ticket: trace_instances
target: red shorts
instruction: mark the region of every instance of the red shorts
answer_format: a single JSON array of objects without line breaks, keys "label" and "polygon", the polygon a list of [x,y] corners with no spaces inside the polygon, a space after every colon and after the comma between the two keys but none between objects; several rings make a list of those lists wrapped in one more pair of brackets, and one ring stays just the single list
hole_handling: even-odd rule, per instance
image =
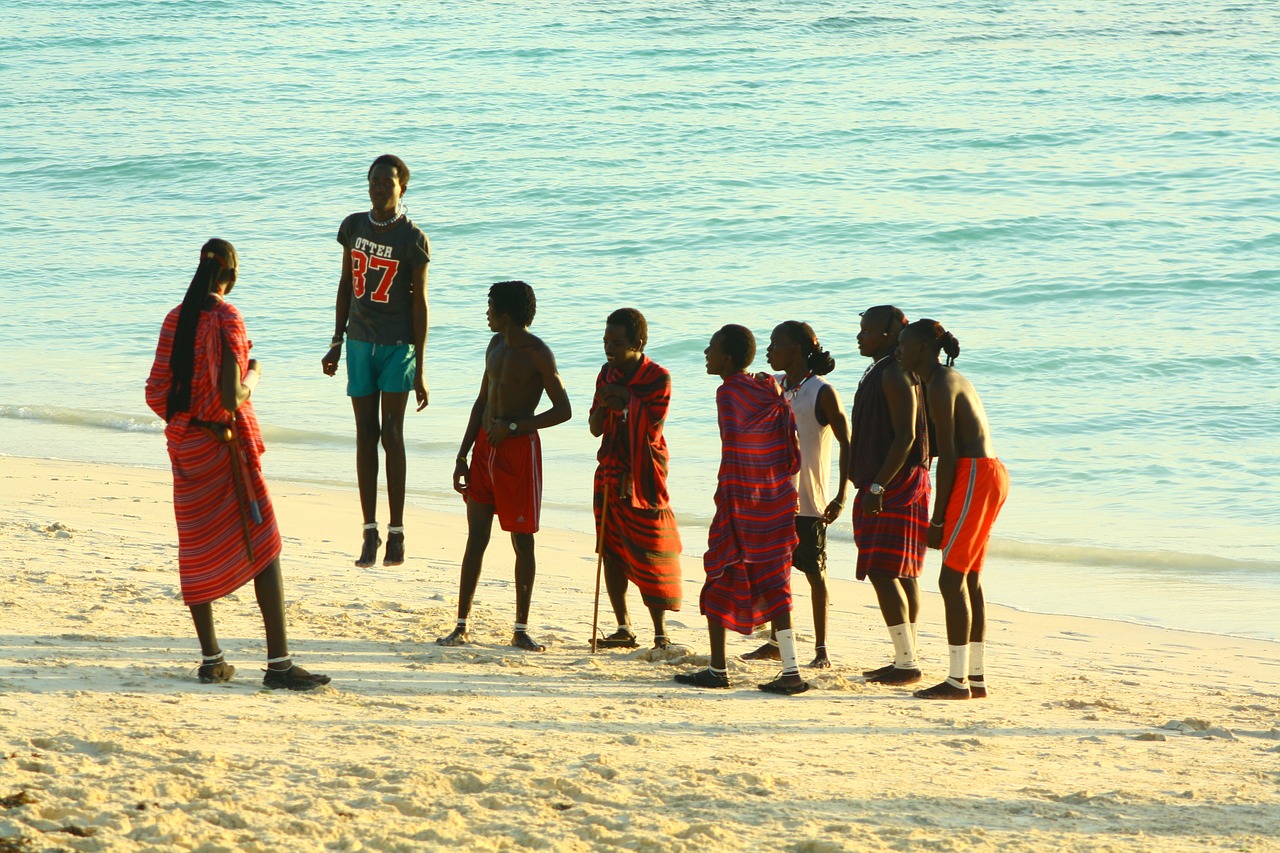
[{"label": "red shorts", "polygon": [[471,458],[466,495],[466,501],[494,506],[502,530],[515,533],[533,533],[539,531],[542,479],[542,463],[538,433],[506,438],[496,449],[489,444],[486,432],[480,429]]},{"label": "red shorts", "polygon": [[1009,479],[1006,467],[997,458],[958,458],[955,479],[947,506],[943,534],[943,566],[961,573],[980,572],[984,563],[990,532],[998,514],[1008,495]]}]

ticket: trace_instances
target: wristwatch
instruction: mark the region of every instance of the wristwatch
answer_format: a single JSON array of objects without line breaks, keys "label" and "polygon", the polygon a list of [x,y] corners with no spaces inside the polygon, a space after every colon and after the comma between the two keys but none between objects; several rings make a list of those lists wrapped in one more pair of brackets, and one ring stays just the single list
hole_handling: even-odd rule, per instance
[{"label": "wristwatch", "polygon": [[517,433],[518,426],[517,422],[513,421],[508,424],[509,432],[513,435]]},{"label": "wristwatch", "polygon": [[884,494],[885,490],[884,486],[877,483],[872,483],[868,488],[869,493],[876,496],[880,496]]}]

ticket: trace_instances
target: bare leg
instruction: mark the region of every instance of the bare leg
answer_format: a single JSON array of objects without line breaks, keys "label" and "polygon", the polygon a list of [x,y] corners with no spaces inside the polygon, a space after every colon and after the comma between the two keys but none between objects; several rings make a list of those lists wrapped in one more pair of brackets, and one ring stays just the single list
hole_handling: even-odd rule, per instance
[{"label": "bare leg", "polygon": [[981,584],[981,575],[977,572],[966,573],[966,583],[971,609],[971,625],[968,642],[984,642],[985,632],[985,599]]},{"label": "bare leg", "polygon": [[266,637],[268,659],[289,656],[285,615],[284,588],[280,561],[278,557],[254,579],[255,596],[263,619]]},{"label": "bare leg", "polygon": [[217,637],[213,619],[211,602],[190,606],[190,610],[203,656],[207,658],[213,658],[221,654],[220,644]]},{"label": "bare leg", "polygon": [[629,615],[626,600],[626,596],[629,584],[625,568],[607,557],[604,560],[603,573],[607,592],[613,611],[619,625],[630,626]]},{"label": "bare leg", "polygon": [[398,527],[403,525],[403,511],[405,499],[407,469],[404,439],[404,417],[409,393],[385,393],[381,393],[381,428],[380,439],[386,460],[386,475],[390,515],[390,526]]},{"label": "bare leg", "polygon": [[[356,425],[357,461],[357,481],[363,518],[366,525],[376,523],[377,491],[379,467],[379,446],[381,431],[379,416],[379,392],[351,399]],[[368,568],[375,564],[379,539],[376,529],[365,531],[360,558],[356,562],[357,567]]]},{"label": "bare leg", "polygon": [[944,602],[948,642],[952,646],[968,645],[972,624],[972,612],[964,574],[943,566],[939,580],[939,586]]},{"label": "bare leg", "polygon": [[[516,597],[516,624],[527,626],[536,572],[535,540],[533,533],[511,533],[511,539],[516,558],[515,565]],[[517,629],[513,634],[512,645],[530,651],[544,651],[545,647],[532,639],[526,630]]]},{"label": "bare leg", "polygon": [[728,688],[730,684],[727,678],[726,641],[724,626],[708,618],[708,625],[710,644],[710,664],[708,669],[690,673],[678,673],[675,677],[676,683],[705,688]]},{"label": "bare leg", "polygon": [[660,607],[650,607],[649,610],[654,629],[656,647],[659,638],[664,638],[668,641],[663,646],[670,644],[670,639],[667,633],[665,622],[666,610]]},{"label": "bare leg", "polygon": [[868,576],[876,593],[881,612],[887,626],[893,626],[902,624],[908,621],[909,611],[909,601],[907,592],[904,585],[899,578],[878,573],[870,573]]},{"label": "bare leg", "polygon": [[726,632],[724,626],[717,622],[708,620],[710,647],[710,665],[712,669],[723,671],[727,669],[726,650]]},{"label": "bare leg", "polygon": [[805,573],[811,587],[812,604],[815,632],[815,657],[809,666],[813,668],[828,668],[832,666],[826,647],[827,619],[829,608],[829,592],[825,573],[811,574]]},{"label": "bare leg", "polygon": [[[489,543],[495,509],[493,505],[467,501],[468,538],[461,566],[461,572],[457,615],[460,622],[465,622],[469,615],[482,567],[484,554]],[[462,645],[469,641],[466,628],[459,624],[451,634],[436,641],[440,644],[450,646]]]}]

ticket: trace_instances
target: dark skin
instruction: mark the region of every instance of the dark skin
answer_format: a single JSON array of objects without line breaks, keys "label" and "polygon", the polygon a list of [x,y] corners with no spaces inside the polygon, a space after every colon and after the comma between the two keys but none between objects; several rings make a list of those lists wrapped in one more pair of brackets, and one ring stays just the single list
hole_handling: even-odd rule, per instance
[{"label": "dark skin", "polygon": [[[826,386],[818,397],[815,416],[820,426],[830,425],[839,449],[839,492],[826,508],[822,519],[828,524],[834,523],[842,513],[847,495],[850,442],[849,425],[833,388]],[[790,334],[786,326],[777,326],[772,333],[766,355],[769,365],[773,370],[785,373],[784,388],[796,389],[809,374],[810,370],[802,345]],[[829,603],[829,593],[825,575],[813,575],[805,572],[811,588],[817,652],[809,667],[829,669],[832,665],[826,650],[827,614]],[[768,643],[742,657],[749,660],[780,660],[780,654],[776,644]],[[776,640],[776,631],[770,635]]]},{"label": "dark skin", "polygon": [[[706,357],[706,370],[709,375],[720,376],[723,381],[736,374],[745,372],[745,366],[737,366],[730,355],[723,348],[721,335],[718,331],[712,338],[704,353]],[[711,650],[710,665],[712,669],[723,670],[727,668],[726,645],[726,630],[724,626],[709,618],[708,623]],[[771,620],[772,631],[776,632],[790,629],[792,625],[791,613],[787,611],[779,614]],[[799,687],[805,683],[798,674],[781,676],[777,681],[786,686]]]},{"label": "dark skin", "polygon": [[[268,659],[289,656],[285,613],[284,591],[280,560],[278,556],[254,580],[255,595],[264,623]],[[219,383],[221,402],[228,415],[234,414],[250,397],[261,377],[261,368],[256,359],[249,359],[247,375],[242,376],[239,365],[229,344],[224,340],[221,357]],[[189,607],[203,655],[209,659],[221,653],[214,622],[211,602]],[[238,277],[237,259],[233,256],[221,275],[211,300],[220,299],[232,290]],[[288,669],[291,663],[286,662],[281,664],[270,664],[269,667]]]},{"label": "dark skin", "polygon": [[[386,457],[387,485],[391,527],[402,527],[406,477],[403,425],[409,393],[379,392],[351,399],[356,424],[357,474],[362,514],[367,525],[376,522],[380,446]],[[425,409],[429,401],[429,391],[425,377],[423,359],[428,336],[427,263],[412,268],[412,323],[415,354],[414,392],[418,411]],[[371,171],[368,182],[372,216],[381,222],[394,217],[407,186],[394,165],[380,164]],[[335,310],[335,339],[344,334],[349,317],[353,288],[353,274],[350,253],[344,250]],[[377,530],[366,530],[360,558],[355,562],[358,567],[370,567],[375,563],[378,540]],[[404,548],[403,535],[389,534],[385,565],[398,565],[403,562]],[[323,372],[329,376],[336,375],[343,347],[340,343],[331,347],[322,360]],[[388,232],[403,224],[397,221],[385,226],[373,226],[374,233]]]},{"label": "dark skin", "polygon": [[[895,362],[882,374],[881,387],[889,410],[894,439],[873,481],[883,486],[889,484],[900,472],[916,439],[915,429],[916,411],[915,378]],[[886,625],[892,627],[907,622],[916,623],[920,604],[918,582],[913,578],[900,578],[873,572],[869,574]],[[857,340],[860,354],[877,362],[892,355],[896,351],[901,324],[891,312],[871,310],[863,314]],[[871,516],[879,515],[883,511],[882,498],[867,491],[862,495],[861,512]]]},{"label": "dark skin", "polygon": [[[935,500],[927,542],[929,549],[941,549],[946,512],[955,483],[957,459],[994,457],[988,420],[980,398],[970,382],[959,371],[938,363],[938,352],[925,336],[903,330],[901,335],[898,356],[902,367],[918,376],[924,385],[938,455],[935,483]],[[943,564],[939,582],[944,601],[949,645],[957,645],[982,641],[985,634],[985,601],[978,572],[958,572]]]},{"label": "dark skin", "polygon": [[[466,498],[469,472],[466,460],[480,429],[484,429],[489,443],[495,448],[512,435],[524,435],[565,422],[572,416],[571,406],[552,351],[525,326],[507,314],[496,312],[491,300],[487,314],[489,328],[496,333],[488,345],[484,376],[461,444],[453,476],[453,489]],[[495,506],[467,500],[468,539],[461,567],[458,619],[468,619],[495,515]],[[533,533],[511,533],[511,539],[516,558],[516,623],[527,625],[536,571]],[[524,631],[514,632],[511,645],[530,651],[546,650]],[[470,642],[465,628],[459,627],[437,643],[454,647]],[[552,407],[534,415],[544,391]],[[511,423],[517,424],[514,433],[508,428]]]},{"label": "dark skin", "polygon": [[[607,323],[603,340],[606,361],[621,372],[629,380],[640,366],[643,356],[643,346],[631,338],[626,327]],[[588,428],[592,435],[598,437],[603,435],[611,414],[619,413],[626,409],[632,394],[626,385],[610,384],[602,387],[595,396],[600,405],[589,417]],[[612,608],[620,625],[631,626],[626,599],[629,584],[625,566],[606,555],[602,564],[606,587]],[[649,607],[649,611],[656,637],[666,636],[665,617],[666,611],[660,607]],[[624,493],[630,494],[629,476],[623,485]]]}]

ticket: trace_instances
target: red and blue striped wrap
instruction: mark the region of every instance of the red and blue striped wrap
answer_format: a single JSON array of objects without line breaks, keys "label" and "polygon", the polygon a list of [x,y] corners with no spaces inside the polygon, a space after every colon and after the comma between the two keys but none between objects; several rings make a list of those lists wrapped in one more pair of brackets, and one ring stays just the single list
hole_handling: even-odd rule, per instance
[{"label": "red and blue striped wrap", "polygon": [[716,507],[703,564],[707,575],[700,601],[702,613],[725,628],[745,634],[791,609],[790,579],[793,550],[798,541],[794,525],[799,500],[792,479],[799,469],[800,457],[794,416],[774,378],[738,373],[727,378],[717,392],[717,409],[722,442],[722,456],[715,499]]}]

